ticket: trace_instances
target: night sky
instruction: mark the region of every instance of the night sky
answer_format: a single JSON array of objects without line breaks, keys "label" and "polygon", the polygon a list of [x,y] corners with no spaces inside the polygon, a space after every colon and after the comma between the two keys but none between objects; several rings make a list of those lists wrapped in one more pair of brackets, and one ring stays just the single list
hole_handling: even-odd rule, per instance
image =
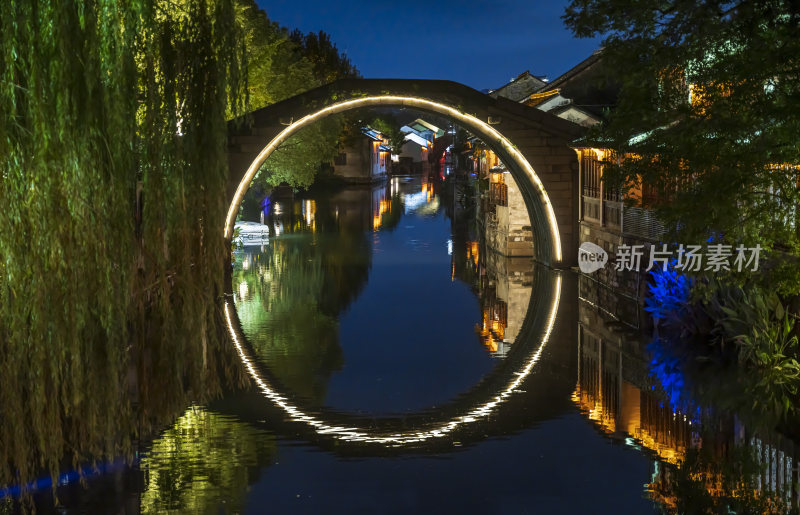
[{"label": "night sky", "polygon": [[348,2],[256,0],[272,20],[290,28],[298,28],[304,32],[323,30],[329,34],[340,50],[344,51],[366,78],[422,78],[455,80],[478,89],[499,87],[527,69],[535,75],[546,75],[552,80],[588,56],[599,47],[599,40],[575,39],[560,18],[568,2],[564,0],[544,1],[505,0],[490,2],[470,0],[460,1]]}]

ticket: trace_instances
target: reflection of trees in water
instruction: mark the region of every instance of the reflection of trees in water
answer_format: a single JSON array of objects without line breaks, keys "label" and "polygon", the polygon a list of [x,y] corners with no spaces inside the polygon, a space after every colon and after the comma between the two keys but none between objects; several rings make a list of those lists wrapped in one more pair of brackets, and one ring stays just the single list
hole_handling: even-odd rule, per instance
[{"label": "reflection of trees in water", "polygon": [[720,441],[719,435],[710,432],[702,437],[705,445],[688,449],[679,465],[659,464],[651,482],[647,486],[651,496],[656,502],[660,512],[668,514],[680,513],[721,514],[735,513],[744,514],[779,514],[788,513],[786,485],[772,493],[766,483],[762,488],[761,479],[770,477],[769,465],[759,460],[757,452],[751,447],[740,445],[729,446]]},{"label": "reflection of trees in water", "polygon": [[309,254],[278,239],[267,252],[260,255],[261,264],[256,273],[243,274],[242,279],[248,283],[248,295],[242,295],[241,287],[237,308],[243,329],[256,353],[267,361],[275,377],[292,391],[305,398],[320,401],[324,398],[330,373],[340,368],[342,363],[341,352],[338,343],[338,328],[335,318],[322,312],[318,306],[325,279],[321,260],[309,258]]},{"label": "reflection of trees in water", "polygon": [[367,284],[372,255],[370,243],[365,234],[365,227],[342,224],[335,215],[335,204],[326,196],[317,201],[318,208],[316,218],[319,232],[313,242],[314,248],[306,248],[301,251],[311,254],[311,258],[319,261],[324,271],[323,282],[319,298],[319,307],[324,313],[335,317],[352,303]]},{"label": "reflection of trees in water", "polygon": [[[153,334],[149,340],[132,347],[128,353],[112,352],[108,345],[86,341],[78,349],[58,350],[48,353],[15,348],[4,349],[0,341],[0,421],[0,489],[14,485],[25,485],[34,479],[49,475],[55,479],[61,471],[81,468],[87,463],[108,461],[121,457],[130,459],[137,450],[137,441],[145,440],[184,410],[189,401],[201,402],[217,395],[223,387],[241,382],[241,365],[230,351],[219,347],[222,338],[209,334],[197,339],[165,340]],[[149,326],[157,327],[166,322],[180,325],[177,314]]]},{"label": "reflection of trees in water", "polygon": [[378,226],[373,228],[388,232],[395,231],[404,212],[404,208],[401,196],[396,194],[388,200],[388,209],[380,215],[380,222]]},{"label": "reflection of trees in water", "polygon": [[234,290],[238,290],[237,309],[243,330],[256,353],[266,361],[274,377],[295,394],[317,404],[323,402],[331,373],[341,368],[343,361],[338,339],[338,323],[335,317],[354,300],[366,283],[371,257],[369,243],[362,231],[345,231],[335,234],[297,234],[274,240],[264,251],[249,258],[249,270],[237,270],[234,275]]},{"label": "reflection of trees in water", "polygon": [[188,410],[154,442],[147,454],[140,462],[140,468],[145,473],[144,490],[141,496],[141,513],[187,512],[192,513],[242,512],[247,489],[256,478],[257,470],[269,464],[277,449],[274,435],[227,416],[220,415],[202,408],[193,407]]}]

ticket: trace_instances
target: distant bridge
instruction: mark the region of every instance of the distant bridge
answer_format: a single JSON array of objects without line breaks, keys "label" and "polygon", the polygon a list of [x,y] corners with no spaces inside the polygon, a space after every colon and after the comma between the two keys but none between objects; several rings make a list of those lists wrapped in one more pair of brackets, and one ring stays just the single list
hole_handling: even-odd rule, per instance
[{"label": "distant bridge", "polygon": [[500,158],[518,184],[530,215],[533,237],[533,255],[536,260],[554,267],[572,266],[577,263],[578,221],[578,157],[570,146],[572,141],[583,134],[583,128],[546,112],[502,98],[493,98],[462,84],[450,81],[395,79],[347,79],[331,83],[250,113],[241,120],[233,120],[229,126],[228,151],[230,175],[228,193],[230,204],[225,227],[225,237],[230,241],[239,206],[250,183],[261,165],[278,145],[300,129],[326,116],[363,107],[385,107],[408,108],[433,113],[450,119],[482,139]]}]

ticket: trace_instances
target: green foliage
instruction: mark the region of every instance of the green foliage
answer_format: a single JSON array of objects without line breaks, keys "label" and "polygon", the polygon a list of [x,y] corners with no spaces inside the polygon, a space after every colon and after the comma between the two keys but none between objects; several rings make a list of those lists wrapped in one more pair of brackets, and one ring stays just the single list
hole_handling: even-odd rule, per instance
[{"label": "green foliage", "polygon": [[314,67],[288,35],[243,1],[224,0],[47,1],[13,1],[0,3],[0,150],[0,385],[0,485],[27,482],[44,467],[54,475],[65,456],[75,463],[130,453],[130,437],[150,430],[185,407],[187,395],[199,400],[219,389],[217,371],[229,371],[217,301],[224,290],[226,248],[222,235],[227,184],[226,119],[242,114],[248,94],[258,108],[314,86]]},{"label": "green foliage", "polygon": [[742,286],[714,278],[702,278],[690,283],[678,273],[656,273],[647,308],[657,320],[661,336],[667,338],[678,353],[687,355],[689,363],[683,367],[686,376],[693,383],[693,390],[709,404],[735,413],[755,426],[769,427],[797,419],[800,396],[800,346],[795,328],[796,316],[792,315],[775,292],[751,285]]},{"label": "green foliage", "polygon": [[393,151],[399,152],[404,142],[405,134],[400,131],[400,124],[392,114],[363,111],[356,111],[346,114],[329,116],[303,128],[279,145],[262,166],[253,184],[269,187],[285,183],[296,188],[308,188],[315,180],[323,164],[332,162],[338,154],[342,146],[357,145],[363,136],[361,131],[365,127],[370,127],[388,136],[390,145]]},{"label": "green foliage", "polygon": [[750,374],[748,388],[753,404],[752,408],[773,418],[793,418],[796,414],[800,381],[800,347],[797,336],[794,332],[795,319],[791,316],[776,294],[756,288],[747,290],[734,286],[715,283],[707,286],[712,294],[701,305],[709,319],[716,321],[709,333],[711,343],[721,348],[732,347],[731,351],[737,354],[739,363]]},{"label": "green foliage", "polygon": [[332,162],[339,152],[339,139],[343,126],[343,120],[341,116],[334,115],[322,119],[301,129],[278,146],[262,166],[254,180],[255,185],[274,186],[285,183],[296,188],[307,188],[312,184],[323,163]]},{"label": "green foliage", "polygon": [[259,8],[253,0],[235,0],[236,20],[242,28],[247,60],[248,94],[248,106],[252,111],[293,96],[319,85],[314,79],[314,64],[303,56],[301,47],[291,40],[287,29],[270,20],[264,11]]},{"label": "green foliage", "polygon": [[331,40],[329,35],[322,31],[315,33],[302,34],[298,29],[291,33],[290,37],[301,49],[302,55],[312,63],[315,79],[321,84],[327,84],[339,79],[352,78],[362,78],[357,69],[345,55],[341,53]]},{"label": "green foliage", "polygon": [[[303,35],[297,31],[289,33],[287,29],[269,20],[265,12],[260,10],[253,0],[235,0],[237,19],[242,27],[247,52],[249,106],[253,111],[341,78],[359,77],[358,72],[346,57],[341,54],[325,32]],[[340,117],[330,117],[301,130],[280,145],[259,172],[256,183],[264,187],[285,183],[301,189],[310,186],[323,163],[331,162],[338,153],[339,139],[343,123]]]},{"label": "green foliage", "polygon": [[[798,206],[800,191],[798,168],[777,165],[797,164],[800,151],[800,84],[796,77],[800,50],[800,12],[793,1],[771,0],[748,2],[704,2],[609,0],[572,0],[563,18],[577,36],[603,36],[603,61],[621,86],[618,106],[610,113],[608,123],[595,131],[592,137],[621,152],[636,155],[619,166],[609,162],[608,182],[627,189],[642,183],[652,185],[665,201],[655,207],[678,241],[705,241],[712,233],[733,244],[760,244],[795,256],[783,274],[771,276],[770,285],[786,293],[800,291],[796,257],[800,252],[800,228]],[[771,259],[780,261],[788,255],[775,252]]]},{"label": "green foliage", "polygon": [[[0,4],[0,109],[4,114],[0,127],[0,324],[0,474],[0,483],[27,481],[44,467],[55,473],[64,455],[76,461],[125,455],[129,437],[184,406],[187,389],[199,397],[213,390],[220,341],[216,300],[223,290],[225,244],[221,233],[225,212],[226,165],[226,115],[242,109],[244,61],[230,1],[46,1]],[[130,394],[138,398],[140,411],[133,412]]]},{"label": "green foliage", "polygon": [[645,310],[649,312],[654,320],[670,325],[683,325],[683,321],[690,315],[688,311],[688,302],[691,292],[692,281],[686,276],[671,268],[651,274],[652,282],[649,286],[650,295],[645,299]]},{"label": "green foliage", "polygon": [[402,147],[405,141],[405,134],[400,129],[401,125],[394,116],[387,114],[374,115],[367,123],[367,126],[380,132],[389,139],[389,145],[393,153],[398,154],[402,151]]}]

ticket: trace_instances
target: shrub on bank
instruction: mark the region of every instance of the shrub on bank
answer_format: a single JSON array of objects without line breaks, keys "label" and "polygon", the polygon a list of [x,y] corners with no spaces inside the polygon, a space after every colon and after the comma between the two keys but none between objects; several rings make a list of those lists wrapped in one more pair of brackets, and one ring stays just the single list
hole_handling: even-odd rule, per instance
[{"label": "shrub on bank", "polygon": [[695,373],[691,379],[699,389],[713,399],[713,404],[727,408],[737,413],[746,411],[757,424],[784,423],[797,417],[800,398],[800,346],[796,316],[776,293],[759,286],[738,285],[721,279],[702,277],[690,278],[674,270],[654,272],[645,308],[654,318],[658,340],[667,343]]}]

